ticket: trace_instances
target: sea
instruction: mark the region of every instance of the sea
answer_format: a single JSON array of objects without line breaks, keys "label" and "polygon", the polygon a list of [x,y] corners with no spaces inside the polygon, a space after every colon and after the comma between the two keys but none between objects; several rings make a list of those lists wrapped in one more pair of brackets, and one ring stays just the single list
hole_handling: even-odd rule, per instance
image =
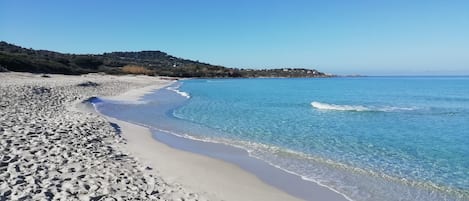
[{"label": "sea", "polygon": [[222,144],[244,150],[253,158],[267,163],[271,166],[299,177],[303,180],[319,184],[344,195],[348,200],[365,201],[417,200],[428,201],[436,200],[469,201],[469,76],[413,76],[409,77],[348,77],[326,78],[270,78],[248,79],[193,79],[183,80],[144,96],[139,102],[122,102],[104,99],[95,102],[96,108],[103,114],[151,128],[156,141],[160,132],[190,140]]}]

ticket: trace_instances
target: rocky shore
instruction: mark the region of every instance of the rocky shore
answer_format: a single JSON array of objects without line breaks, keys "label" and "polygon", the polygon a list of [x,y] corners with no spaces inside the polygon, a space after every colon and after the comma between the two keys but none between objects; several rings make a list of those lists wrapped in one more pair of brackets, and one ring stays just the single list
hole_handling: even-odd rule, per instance
[{"label": "rocky shore", "polygon": [[152,77],[119,76],[99,75],[69,76],[55,75],[45,76],[23,73],[0,73],[0,200],[205,200],[200,193],[192,193],[179,184],[165,181],[161,176],[155,175],[152,167],[142,165],[138,160],[119,148],[119,144],[126,143],[124,139],[118,135],[116,129],[105,119],[96,114],[83,112],[73,109],[75,104],[93,96],[109,96],[119,94],[131,89],[153,85],[164,85],[171,82]]}]

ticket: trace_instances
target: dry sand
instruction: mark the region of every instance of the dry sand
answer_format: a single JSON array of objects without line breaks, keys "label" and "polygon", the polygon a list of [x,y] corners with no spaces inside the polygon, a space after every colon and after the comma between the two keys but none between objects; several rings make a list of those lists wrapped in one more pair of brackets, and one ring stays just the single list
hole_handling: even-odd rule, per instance
[{"label": "dry sand", "polygon": [[26,73],[0,73],[0,200],[205,200],[202,195],[186,189],[179,184],[166,182],[162,176],[153,174],[134,157],[120,147],[126,141],[116,134],[116,130],[103,118],[95,114],[78,111],[71,108],[75,103],[92,96],[106,96],[120,94],[130,89],[153,85],[167,84],[169,82],[149,77],[88,75],[84,76],[72,76],[52,75],[48,78]]}]

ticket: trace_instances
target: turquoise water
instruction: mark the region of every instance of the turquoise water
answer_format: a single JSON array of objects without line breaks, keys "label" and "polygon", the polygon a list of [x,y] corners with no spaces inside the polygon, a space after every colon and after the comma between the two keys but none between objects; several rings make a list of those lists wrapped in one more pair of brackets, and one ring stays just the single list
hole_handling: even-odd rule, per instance
[{"label": "turquoise water", "polygon": [[363,78],[299,79],[209,79],[185,80],[144,98],[145,104],[108,104],[99,108],[103,113],[190,138],[228,144],[248,150],[251,156],[264,160],[279,168],[301,176],[305,179],[325,185],[342,193],[352,200],[469,200],[469,77],[367,77]]}]

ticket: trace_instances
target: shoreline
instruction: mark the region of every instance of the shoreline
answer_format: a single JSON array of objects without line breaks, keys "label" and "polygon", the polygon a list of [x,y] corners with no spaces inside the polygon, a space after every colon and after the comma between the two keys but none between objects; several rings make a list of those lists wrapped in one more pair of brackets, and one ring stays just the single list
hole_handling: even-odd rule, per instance
[{"label": "shoreline", "polygon": [[[263,201],[276,200],[280,201],[285,200],[301,200],[263,182],[253,175],[230,163],[199,154],[181,150],[169,146],[153,138],[152,133],[149,128],[134,124],[111,117],[102,114],[92,108],[87,109],[79,105],[80,110],[87,112],[93,112],[105,118],[111,123],[118,125],[121,136],[127,141],[121,147],[136,157],[139,161],[147,166],[152,168],[150,171],[161,175],[170,182],[176,182],[196,192],[202,192],[211,200],[256,200]],[[105,99],[121,101],[137,101],[141,96],[128,97],[125,95],[119,94],[116,99],[111,96]],[[135,94],[143,95],[148,93],[158,87],[145,87],[147,88],[136,89],[132,92],[127,94],[137,95]],[[165,153],[160,156],[159,153]]]},{"label": "shoreline", "polygon": [[[255,197],[255,200],[316,200],[347,201],[352,200],[344,195],[330,188],[302,178],[298,175],[286,171],[273,165],[249,155],[245,150],[224,144],[205,142],[184,138],[171,134],[159,131],[155,132],[151,132],[151,128],[131,123],[107,116],[95,111],[106,118],[109,122],[114,123],[120,126],[122,136],[128,140],[125,148],[138,157],[143,159],[150,164],[160,164],[164,161],[172,161],[174,167],[164,170],[172,175],[180,175],[174,180],[179,183],[203,186],[197,191],[220,192],[218,194],[224,194],[223,199],[234,200],[248,200]],[[144,95],[175,83],[172,82],[164,86],[156,87],[150,86],[138,89],[134,89],[114,97],[103,97],[106,99],[120,101],[138,102]],[[222,180],[213,180],[201,185],[200,181],[194,181],[189,177],[194,177],[194,175],[206,175],[201,178],[214,177],[213,173],[222,170],[226,173],[215,177],[226,177]],[[219,184],[224,182],[223,186],[229,186],[235,184],[243,184],[252,188],[247,189],[237,189],[236,185],[229,188],[230,192],[225,189],[218,189]],[[151,152],[167,152],[173,156],[166,159],[156,158]],[[186,170],[175,170],[174,168],[184,166],[183,161],[192,161],[192,166]],[[194,171],[194,168],[206,170],[193,175],[185,175],[186,172]],[[221,157],[217,154],[210,154],[207,150],[217,153],[222,151],[226,157]],[[244,198],[240,199],[242,196],[236,192],[244,191]],[[129,133],[139,133],[139,137],[130,135]],[[245,191],[250,189],[255,189],[254,192]],[[193,164],[198,164],[195,168]],[[174,156],[178,157],[175,161]],[[161,172],[161,165],[159,169]]]}]

